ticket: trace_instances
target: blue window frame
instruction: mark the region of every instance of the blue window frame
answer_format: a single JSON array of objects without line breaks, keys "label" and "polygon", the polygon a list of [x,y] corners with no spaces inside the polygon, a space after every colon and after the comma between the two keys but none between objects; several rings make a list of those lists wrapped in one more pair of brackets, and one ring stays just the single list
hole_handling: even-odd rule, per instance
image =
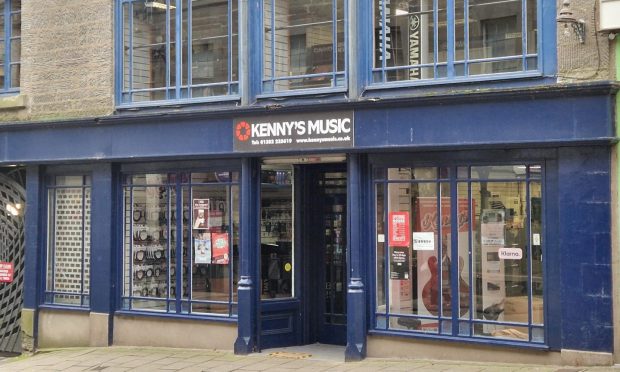
[{"label": "blue window frame", "polygon": [[313,3],[302,0],[263,0],[263,93],[269,93],[311,89],[328,90],[346,87],[346,62],[347,54],[345,49],[346,31],[346,0],[332,0]]},{"label": "blue window frame", "polygon": [[233,99],[239,95],[238,68],[238,0],[226,0],[218,2],[207,0],[119,0],[120,4],[117,21],[122,27],[118,42],[121,47],[117,59],[117,86],[121,87],[117,99],[120,104],[136,104],[141,102],[190,100]]},{"label": "blue window frame", "polygon": [[90,256],[91,236],[90,232],[91,220],[91,177],[86,175],[51,176],[47,184],[48,214],[47,255],[45,293],[44,302],[48,304],[84,307],[88,308],[90,304]]},{"label": "blue window frame", "polygon": [[239,171],[234,171],[205,172],[146,173],[126,175],[123,188],[124,194],[123,282],[122,309],[143,312],[233,318],[237,313],[237,292],[239,257]]},{"label": "blue window frame", "polygon": [[541,2],[536,0],[409,0],[402,1],[374,0],[374,48],[373,83],[378,84],[405,82],[410,84],[434,82],[483,79],[490,76],[494,79],[511,76],[540,75],[541,67],[540,53],[541,37]]},{"label": "blue window frame", "polygon": [[485,339],[501,343],[546,346],[544,313],[543,232],[542,210],[543,190],[542,167],[537,164],[519,165],[397,168],[378,167],[373,170],[376,212],[376,256],[375,276],[376,290],[373,328],[377,331],[429,337],[446,337],[468,340]]},{"label": "blue window frame", "polygon": [[21,56],[21,0],[6,0],[2,2],[2,8],[3,12],[0,19],[2,26],[0,29],[0,50],[2,50],[2,57],[0,61],[0,92],[15,92],[19,91],[20,84]]}]

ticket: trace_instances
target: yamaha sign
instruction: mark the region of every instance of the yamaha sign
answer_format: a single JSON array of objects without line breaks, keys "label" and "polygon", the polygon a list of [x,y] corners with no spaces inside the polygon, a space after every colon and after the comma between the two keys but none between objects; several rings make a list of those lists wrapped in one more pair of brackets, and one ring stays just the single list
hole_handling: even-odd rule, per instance
[{"label": "yamaha sign", "polygon": [[321,149],[330,149],[351,148],[354,144],[354,125],[353,112],[331,112],[327,113],[314,113],[282,115],[253,118],[239,118],[234,120],[233,127],[234,150],[248,152],[272,150]]}]

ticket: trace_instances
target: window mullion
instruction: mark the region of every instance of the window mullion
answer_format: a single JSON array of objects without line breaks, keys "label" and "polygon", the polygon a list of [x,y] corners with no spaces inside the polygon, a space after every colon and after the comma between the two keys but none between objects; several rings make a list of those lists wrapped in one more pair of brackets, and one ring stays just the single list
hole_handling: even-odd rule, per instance
[{"label": "window mullion", "polygon": [[448,78],[453,78],[455,75],[454,61],[455,47],[455,0],[447,0],[447,65],[447,72]]},{"label": "window mullion", "polygon": [[527,255],[527,279],[528,315],[528,341],[532,342],[533,337],[532,316],[533,318],[532,309],[533,292],[532,273],[532,264],[531,223],[532,219],[531,212],[531,200],[530,187],[531,183],[530,176],[530,166],[527,167],[525,184],[526,192],[526,207],[525,230],[526,237],[525,242],[526,246],[523,247]]},{"label": "window mullion", "polygon": [[[181,99],[182,69],[182,36],[183,32],[182,27],[182,17],[183,19],[182,2],[184,0],[176,0],[175,21],[175,95],[174,99]],[[189,3],[188,6],[192,6]],[[189,54],[189,48],[188,51]]]},{"label": "window mullion", "polygon": [[528,70],[527,63],[527,32],[527,0],[521,0],[522,10],[521,24],[522,46],[522,67],[523,72]]},{"label": "window mullion", "polygon": [[458,168],[454,166],[448,169],[450,169],[450,229],[451,233],[450,250],[451,255],[450,280],[451,286],[452,336],[459,336],[461,299],[460,295],[460,271],[459,238],[458,201],[458,191],[456,177]]},{"label": "window mullion", "polygon": [[464,68],[463,75],[468,77],[469,73],[469,0],[464,0],[463,2],[464,10],[463,8],[464,18]]},{"label": "window mullion", "polygon": [[193,60],[193,18],[193,6],[191,1],[189,1],[187,7],[187,64],[186,68],[187,76],[187,98],[192,98],[193,94],[192,90],[193,80],[192,70]]},{"label": "window mullion", "polygon": [[4,43],[5,41],[4,50],[4,60],[3,60],[5,76],[3,89],[6,90],[10,88],[12,79],[11,76],[11,68],[10,64],[11,58],[10,50],[11,38],[11,21],[12,23],[11,14],[11,0],[4,1]]}]

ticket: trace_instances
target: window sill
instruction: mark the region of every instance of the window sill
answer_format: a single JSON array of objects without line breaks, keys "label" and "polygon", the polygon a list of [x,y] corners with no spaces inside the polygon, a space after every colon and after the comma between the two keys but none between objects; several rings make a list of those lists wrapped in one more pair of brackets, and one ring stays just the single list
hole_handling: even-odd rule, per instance
[{"label": "window sill", "polygon": [[532,343],[525,341],[515,341],[504,339],[500,339],[480,337],[460,337],[445,335],[431,334],[415,333],[408,331],[386,330],[369,330],[367,334],[372,335],[394,337],[399,337],[415,339],[456,342],[466,344],[480,344],[498,346],[512,347],[545,351],[551,350],[549,346],[545,344],[536,343]]},{"label": "window sill", "polygon": [[27,96],[22,94],[16,94],[14,95],[0,96],[0,110],[7,110],[22,109],[26,107]]},{"label": "window sill", "polygon": [[209,321],[225,323],[237,323],[237,317],[224,315],[220,316],[214,315],[206,315],[183,314],[158,312],[154,312],[135,310],[118,310],[113,314],[120,316],[152,317],[161,318],[175,319],[182,320],[194,320]]},{"label": "window sill", "polygon": [[451,86],[451,90],[456,85],[478,84],[489,83],[504,83],[508,84],[513,81],[543,79],[543,75],[539,70],[532,71],[513,73],[493,74],[472,76],[468,77],[445,78],[437,79],[399,81],[383,83],[371,83],[366,88],[366,92],[388,90],[402,88],[415,88],[439,86]]},{"label": "window sill", "polygon": [[44,304],[40,304],[39,309],[51,310],[68,311],[85,312],[89,312],[91,311],[90,307],[82,307],[74,305],[69,305],[53,304],[48,303]]},{"label": "window sill", "polygon": [[117,105],[115,109],[126,111],[135,111],[143,109],[171,109],[203,104],[215,103],[226,104],[238,104],[240,97],[239,95],[231,95],[229,96],[217,96],[198,98],[193,98],[174,100],[153,101],[149,101],[130,103],[122,103]]}]

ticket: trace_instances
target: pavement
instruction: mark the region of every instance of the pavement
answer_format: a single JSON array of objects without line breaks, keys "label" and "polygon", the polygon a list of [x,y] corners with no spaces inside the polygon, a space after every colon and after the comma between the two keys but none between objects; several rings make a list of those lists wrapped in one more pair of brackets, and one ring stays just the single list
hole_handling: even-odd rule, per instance
[{"label": "pavement", "polygon": [[103,371],[107,372],[128,371],[202,371],[227,372],[231,371],[250,372],[262,371],[275,372],[362,371],[410,371],[421,372],[425,371],[508,372],[543,371],[541,372],[620,371],[620,366],[606,367],[577,367],[518,364],[486,363],[401,359],[368,358],[360,362],[345,363],[342,359],[343,352],[334,351],[326,353],[320,348],[289,348],[266,351],[245,356],[238,356],[229,351],[136,347],[106,347],[102,348],[74,348],[47,350],[42,350],[33,355],[24,355],[17,357],[0,359],[0,371]]}]

